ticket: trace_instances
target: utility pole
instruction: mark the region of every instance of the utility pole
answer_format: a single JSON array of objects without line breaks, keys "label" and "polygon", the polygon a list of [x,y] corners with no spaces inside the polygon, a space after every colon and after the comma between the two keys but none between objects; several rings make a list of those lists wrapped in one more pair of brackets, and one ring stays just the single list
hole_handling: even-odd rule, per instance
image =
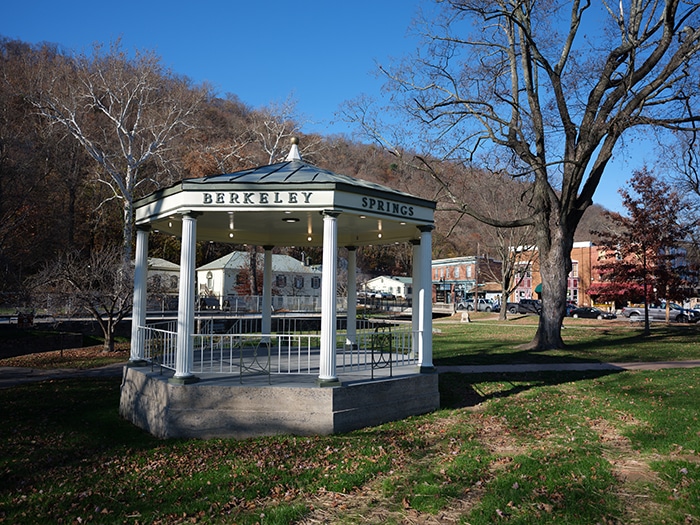
[{"label": "utility pole", "polygon": [[474,310],[478,312],[479,296],[478,298],[479,275],[479,259],[478,248],[477,253],[475,260],[475,275],[474,298]]}]

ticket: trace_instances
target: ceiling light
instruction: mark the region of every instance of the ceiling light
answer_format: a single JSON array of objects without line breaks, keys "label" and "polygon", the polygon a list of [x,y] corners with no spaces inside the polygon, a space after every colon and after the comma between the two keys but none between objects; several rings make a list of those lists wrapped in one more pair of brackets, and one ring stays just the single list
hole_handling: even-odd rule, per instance
[{"label": "ceiling light", "polygon": [[290,223],[294,223],[299,222],[300,219],[299,218],[291,217],[286,217],[282,219],[283,222]]}]

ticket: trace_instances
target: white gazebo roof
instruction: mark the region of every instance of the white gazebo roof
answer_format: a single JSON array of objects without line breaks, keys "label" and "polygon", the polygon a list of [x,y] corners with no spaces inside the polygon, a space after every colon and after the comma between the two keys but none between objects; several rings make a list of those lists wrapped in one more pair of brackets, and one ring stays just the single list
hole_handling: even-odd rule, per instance
[{"label": "white gazebo roof", "polygon": [[435,202],[417,197],[377,184],[322,169],[302,161],[294,152],[295,143],[287,161],[232,173],[184,180],[170,187],[157,191],[135,203],[136,226],[150,225],[152,229],[178,236],[181,232],[181,216],[194,213],[197,217],[197,236],[199,240],[277,246],[322,246],[323,212],[338,213],[338,245],[355,246],[401,242],[420,239],[420,226],[433,227]]}]

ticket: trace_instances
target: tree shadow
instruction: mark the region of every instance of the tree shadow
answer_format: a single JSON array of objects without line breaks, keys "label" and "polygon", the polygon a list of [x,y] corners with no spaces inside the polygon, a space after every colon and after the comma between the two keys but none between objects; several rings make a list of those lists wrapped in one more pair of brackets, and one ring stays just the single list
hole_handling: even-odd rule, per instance
[{"label": "tree shadow", "polygon": [[[490,399],[508,397],[537,387],[552,386],[575,381],[599,378],[612,374],[620,373],[623,369],[617,370],[572,371],[506,372],[469,374],[453,372],[440,373],[439,380],[440,406],[446,409],[452,409],[474,407]],[[485,389],[475,385],[490,385]]]},{"label": "tree shadow", "polygon": [[657,327],[650,335],[645,335],[641,331],[620,336],[616,330],[600,330],[595,337],[580,341],[565,344],[565,348],[558,350],[541,350],[526,348],[526,344],[509,346],[504,344],[502,340],[492,339],[470,340],[468,347],[463,353],[455,354],[454,346],[452,351],[454,355],[434,357],[433,361],[436,366],[521,364],[603,363],[599,358],[594,357],[600,350],[611,349],[629,348],[629,353],[615,351],[617,362],[640,360],[635,348],[642,343],[646,345],[656,340],[662,341],[673,335],[679,335],[685,327]]}]

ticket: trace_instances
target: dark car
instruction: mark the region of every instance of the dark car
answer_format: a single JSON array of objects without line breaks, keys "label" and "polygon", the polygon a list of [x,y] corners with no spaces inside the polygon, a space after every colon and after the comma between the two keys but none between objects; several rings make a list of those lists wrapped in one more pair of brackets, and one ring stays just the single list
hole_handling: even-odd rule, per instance
[{"label": "dark car", "polygon": [[613,313],[603,311],[595,307],[581,307],[571,310],[571,317],[576,318],[601,319],[616,319],[616,315]]},{"label": "dark car", "polygon": [[506,305],[506,311],[511,314],[517,314],[519,310],[519,303],[509,302]]},{"label": "dark car", "polygon": [[529,313],[534,313],[540,315],[542,308],[541,301],[534,299],[521,299],[518,304],[518,309],[517,313],[522,313],[520,314]]}]

